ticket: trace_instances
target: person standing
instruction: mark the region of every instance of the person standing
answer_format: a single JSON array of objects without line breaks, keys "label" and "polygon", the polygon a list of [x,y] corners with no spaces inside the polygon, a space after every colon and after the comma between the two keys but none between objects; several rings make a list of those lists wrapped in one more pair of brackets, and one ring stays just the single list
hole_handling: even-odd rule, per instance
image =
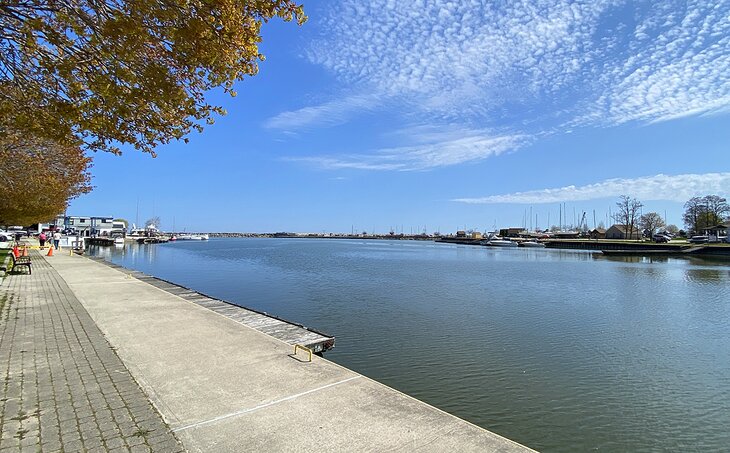
[{"label": "person standing", "polygon": [[40,247],[44,247],[45,243],[47,239],[45,232],[41,232],[39,236],[39,241]]},{"label": "person standing", "polygon": [[61,235],[59,231],[55,231],[55,232],[53,235],[53,240],[56,251],[57,250],[59,249],[59,245],[61,237]]}]

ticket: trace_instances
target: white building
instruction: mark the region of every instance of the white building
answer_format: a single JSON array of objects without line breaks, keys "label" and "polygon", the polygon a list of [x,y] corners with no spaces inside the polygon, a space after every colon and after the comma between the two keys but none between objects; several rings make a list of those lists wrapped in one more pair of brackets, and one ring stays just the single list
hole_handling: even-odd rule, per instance
[{"label": "white building", "polygon": [[126,222],[122,221],[114,221],[113,216],[64,216],[62,215],[57,217],[53,223],[47,224],[38,224],[39,231],[46,230],[55,227],[64,231],[72,231],[76,234],[85,237],[102,236],[125,235],[127,227]]}]

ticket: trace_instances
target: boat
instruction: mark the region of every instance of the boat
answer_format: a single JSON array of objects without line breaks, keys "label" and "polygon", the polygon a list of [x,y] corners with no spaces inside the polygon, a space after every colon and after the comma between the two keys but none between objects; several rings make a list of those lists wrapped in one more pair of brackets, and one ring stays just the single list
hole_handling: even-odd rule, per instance
[{"label": "boat", "polygon": [[525,241],[520,244],[520,246],[525,247],[540,248],[544,248],[546,247],[544,243],[542,243],[535,241]]},{"label": "boat", "polygon": [[169,241],[168,237],[158,236],[157,237],[153,237],[137,238],[136,241],[139,244],[154,244],[165,243]]},{"label": "boat", "polygon": [[114,238],[114,244],[117,245],[124,245],[125,241],[126,240],[122,237],[120,236]]},{"label": "boat", "polygon": [[519,243],[508,240],[499,238],[495,238],[487,241],[486,244],[487,246],[500,247],[517,247]]},{"label": "boat", "polygon": [[209,239],[209,235],[207,234],[181,234],[176,236],[176,240],[207,240]]}]

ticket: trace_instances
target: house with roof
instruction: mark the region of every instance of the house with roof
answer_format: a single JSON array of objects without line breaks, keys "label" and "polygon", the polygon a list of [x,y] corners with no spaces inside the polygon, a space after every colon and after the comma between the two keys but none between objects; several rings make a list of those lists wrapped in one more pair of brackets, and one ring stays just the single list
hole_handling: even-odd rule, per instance
[{"label": "house with roof", "polygon": [[607,230],[603,228],[596,228],[591,231],[590,231],[589,235],[590,239],[605,239]]},{"label": "house with roof", "polygon": [[619,224],[613,224],[605,233],[605,239],[641,239],[641,233],[638,228],[634,227],[632,232],[628,230],[631,230],[630,226]]},{"label": "house with roof", "polygon": [[722,240],[721,237],[727,242],[728,231],[730,228],[730,221],[728,221],[723,223],[710,227],[702,229],[703,233],[709,237],[711,242],[713,241]]}]

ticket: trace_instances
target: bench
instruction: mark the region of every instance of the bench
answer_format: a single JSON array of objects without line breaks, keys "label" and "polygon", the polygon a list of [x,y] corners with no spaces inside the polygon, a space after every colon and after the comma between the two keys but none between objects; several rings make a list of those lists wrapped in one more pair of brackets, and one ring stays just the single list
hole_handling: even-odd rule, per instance
[{"label": "bench", "polygon": [[33,275],[32,274],[31,262],[30,257],[27,256],[15,257],[15,254],[11,252],[10,255],[12,257],[13,265],[13,269],[14,271],[17,266],[25,266],[28,268],[29,274]]}]

